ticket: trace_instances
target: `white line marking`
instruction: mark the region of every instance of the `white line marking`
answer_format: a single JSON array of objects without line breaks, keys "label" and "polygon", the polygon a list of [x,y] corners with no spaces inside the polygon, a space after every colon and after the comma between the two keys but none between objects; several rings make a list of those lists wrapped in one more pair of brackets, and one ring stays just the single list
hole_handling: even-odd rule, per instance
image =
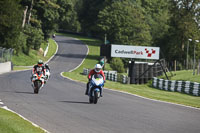
[{"label": "white line marking", "polygon": [[5,103],[1,102],[0,103],[2,105]]},{"label": "white line marking", "polygon": [[56,54],[58,50],[58,45],[56,41],[54,40],[53,40],[57,46],[57,48],[54,54],[54,56],[53,54],[49,60],[45,62],[45,64],[49,62]]},{"label": "white line marking", "polygon": [[[200,112],[200,108],[193,107],[185,105],[174,103],[163,101],[154,99],[148,98],[138,95],[127,92],[116,90],[108,88],[103,88],[107,90],[108,90],[122,93],[134,96],[144,99],[156,102],[165,103],[175,105],[189,108],[199,110]],[[76,80],[74,80],[70,78],[63,76],[63,71],[60,75],[64,78],[71,80],[75,82],[77,82],[81,83],[86,84],[85,82],[81,82]]]}]

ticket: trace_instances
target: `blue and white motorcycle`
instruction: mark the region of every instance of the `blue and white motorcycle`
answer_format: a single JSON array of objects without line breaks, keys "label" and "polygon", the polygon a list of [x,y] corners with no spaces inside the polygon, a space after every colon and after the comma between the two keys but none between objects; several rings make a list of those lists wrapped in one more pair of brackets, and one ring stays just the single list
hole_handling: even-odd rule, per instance
[{"label": "blue and white motorcycle", "polygon": [[94,74],[91,79],[90,83],[89,84],[89,94],[88,92],[89,96],[89,102],[92,103],[96,104],[97,103],[99,98],[100,98],[100,91],[102,92],[104,84],[104,80],[102,75],[98,74]]}]

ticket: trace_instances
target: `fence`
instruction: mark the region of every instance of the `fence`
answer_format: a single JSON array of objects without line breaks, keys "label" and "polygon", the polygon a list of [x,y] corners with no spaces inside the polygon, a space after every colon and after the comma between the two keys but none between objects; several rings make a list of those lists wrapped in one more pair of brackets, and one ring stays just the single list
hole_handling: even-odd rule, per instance
[{"label": "fence", "polygon": [[0,47],[0,63],[7,62],[7,61],[11,61],[13,53],[13,49],[9,48],[11,49],[8,49]]},{"label": "fence", "polygon": [[155,77],[153,79],[152,86],[155,88],[168,91],[179,92],[188,94],[196,96],[200,96],[200,83],[187,81],[183,81],[169,80],[159,79]]},{"label": "fence", "polygon": [[[120,75],[116,73],[118,72],[114,71],[104,71],[104,73],[107,81],[108,80],[116,82],[120,82],[126,84],[130,81],[129,80],[128,76],[124,75]],[[84,67],[83,72],[84,75],[88,75],[90,70],[85,68]]]}]

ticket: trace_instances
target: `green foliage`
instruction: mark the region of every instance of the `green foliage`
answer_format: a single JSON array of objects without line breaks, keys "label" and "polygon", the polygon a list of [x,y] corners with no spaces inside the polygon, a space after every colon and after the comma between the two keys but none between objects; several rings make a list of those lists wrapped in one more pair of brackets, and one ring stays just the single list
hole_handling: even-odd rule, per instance
[{"label": "green foliage", "polygon": [[43,34],[41,30],[42,29],[39,29],[35,28],[30,25],[27,25],[25,28],[24,33],[26,34],[27,38],[27,42],[25,47],[23,47],[23,52],[28,55],[29,55],[29,51],[31,47],[32,48],[36,50],[38,50],[40,48],[41,42],[42,44],[44,37],[43,39]]},{"label": "green foliage", "polygon": [[170,5],[169,0],[141,0],[141,5],[144,9],[145,11],[145,15],[147,19],[147,23],[150,25],[152,38],[154,43],[154,44],[152,45],[157,46],[161,43],[160,40],[163,39],[168,32],[169,27],[169,21],[171,17],[170,11],[169,9]]},{"label": "green foliage", "polygon": [[[200,32],[199,28],[200,18],[200,8],[198,0],[176,0],[174,1],[168,0],[95,0],[1,0],[0,3],[1,6],[0,11],[0,47],[14,48],[17,55],[21,50],[28,55],[31,48],[38,49],[43,41],[48,39],[58,28],[74,32],[82,32],[88,35],[97,37],[103,40],[105,33],[110,43],[144,46],[158,46],[161,50],[161,58],[165,58],[167,60],[176,60],[183,63],[180,65],[184,66],[184,61],[186,58],[186,50],[189,38],[193,39],[189,46],[189,57],[193,57],[193,49],[195,49],[196,59],[200,59],[200,45],[193,40],[199,40],[200,40]],[[22,28],[22,24],[25,6],[28,6],[26,18],[25,28]],[[28,22],[30,13],[30,22]]]},{"label": "green foliage", "polygon": [[79,32],[81,30],[80,23],[79,24],[77,13],[74,8],[75,4],[70,0],[58,0],[57,3],[57,4],[61,6],[60,7],[58,11],[60,16],[59,21],[60,19],[59,24],[59,28],[72,31],[77,32]]},{"label": "green foliage", "polygon": [[57,30],[58,26],[57,21],[58,23],[59,17],[58,8],[59,10],[60,6],[56,4],[56,1],[58,0],[46,1],[40,0],[40,1],[35,3],[33,8],[35,11],[36,20],[37,19],[41,21],[42,32],[43,30],[45,40],[46,40],[52,35],[55,30]]},{"label": "green foliage", "polygon": [[18,0],[1,0],[0,3],[1,6],[0,11],[0,46],[2,47],[11,48],[15,48],[17,51],[20,50],[21,44],[20,43],[16,44],[17,41],[20,36],[21,29],[22,23],[22,10]]},{"label": "green foliage", "polygon": [[190,1],[184,1],[178,0],[176,1],[171,1],[170,13],[172,14],[169,32],[169,34],[165,36],[165,44],[161,45],[160,45],[163,50],[164,48],[164,55],[165,53],[167,59],[169,60],[171,59],[179,61],[183,64],[185,59],[186,59],[186,54],[187,44],[189,43],[188,40],[190,38],[194,41],[190,43],[189,52],[189,56],[192,58],[193,54],[192,50],[194,49],[194,45],[197,45],[196,53],[196,57],[200,57],[200,49],[198,45],[194,40],[198,39],[199,41],[200,37],[199,35],[200,33],[198,24],[198,20],[199,16],[196,14],[199,14],[200,7],[198,5],[198,1],[188,0]]},{"label": "green foliage", "polygon": [[98,26],[100,30],[102,33],[106,33],[108,37],[108,40],[112,43],[124,44],[135,45],[140,45],[147,46],[151,45],[151,41],[150,28],[146,22],[145,16],[143,14],[142,8],[136,5],[135,6],[132,2],[126,1],[117,1],[115,2],[114,2],[110,5],[105,7],[104,10],[100,11],[98,17]]},{"label": "green foliage", "polygon": [[79,19],[81,24],[82,30],[85,33],[89,34],[93,33],[91,34],[96,34],[97,29],[96,28],[96,23],[98,19],[98,15],[99,11],[100,11],[105,7],[104,2],[106,0],[81,0],[83,1],[82,3],[82,7],[79,9],[78,10]]},{"label": "green foliage", "polygon": [[17,40],[14,44],[15,46],[14,45],[16,54],[17,56],[19,53],[20,52],[26,48],[27,42],[27,35],[26,35],[22,32],[20,32],[20,34]]},{"label": "green foliage", "polygon": [[[21,52],[17,54],[19,55],[15,55],[12,57],[12,61],[14,65],[15,66],[31,66],[37,63],[38,60],[41,59],[44,61],[47,61],[50,57],[54,55],[57,48],[57,46],[53,40],[51,39],[47,40],[49,41],[49,48],[46,56],[44,58],[43,54],[39,54],[38,51],[31,49],[30,48],[29,55],[27,55]],[[46,48],[45,45],[44,47]]]},{"label": "green foliage", "polygon": [[111,66],[113,70],[115,70],[120,73],[126,72],[125,71],[123,61],[122,62],[121,58],[112,58],[110,65]]}]

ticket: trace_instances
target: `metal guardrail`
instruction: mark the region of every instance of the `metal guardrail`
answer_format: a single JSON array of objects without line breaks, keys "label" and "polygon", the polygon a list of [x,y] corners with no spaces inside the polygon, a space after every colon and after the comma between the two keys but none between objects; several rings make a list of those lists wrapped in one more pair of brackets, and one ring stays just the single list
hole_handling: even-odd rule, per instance
[{"label": "metal guardrail", "polygon": [[0,63],[5,63],[3,62],[11,61],[13,53],[13,49],[9,48],[11,49],[8,49],[0,47]]},{"label": "metal guardrail", "polygon": [[[129,80],[128,76],[116,74],[118,73],[115,71],[104,71],[104,72],[106,79],[107,80],[108,80],[116,82],[120,82],[126,84],[130,81]],[[86,75],[88,75],[90,70],[85,68],[83,70],[83,74]]]},{"label": "metal guardrail", "polygon": [[200,96],[200,83],[187,81],[183,81],[169,80],[159,79],[155,77],[153,79],[152,86],[155,88],[168,91],[179,92],[192,95],[196,96]]}]

